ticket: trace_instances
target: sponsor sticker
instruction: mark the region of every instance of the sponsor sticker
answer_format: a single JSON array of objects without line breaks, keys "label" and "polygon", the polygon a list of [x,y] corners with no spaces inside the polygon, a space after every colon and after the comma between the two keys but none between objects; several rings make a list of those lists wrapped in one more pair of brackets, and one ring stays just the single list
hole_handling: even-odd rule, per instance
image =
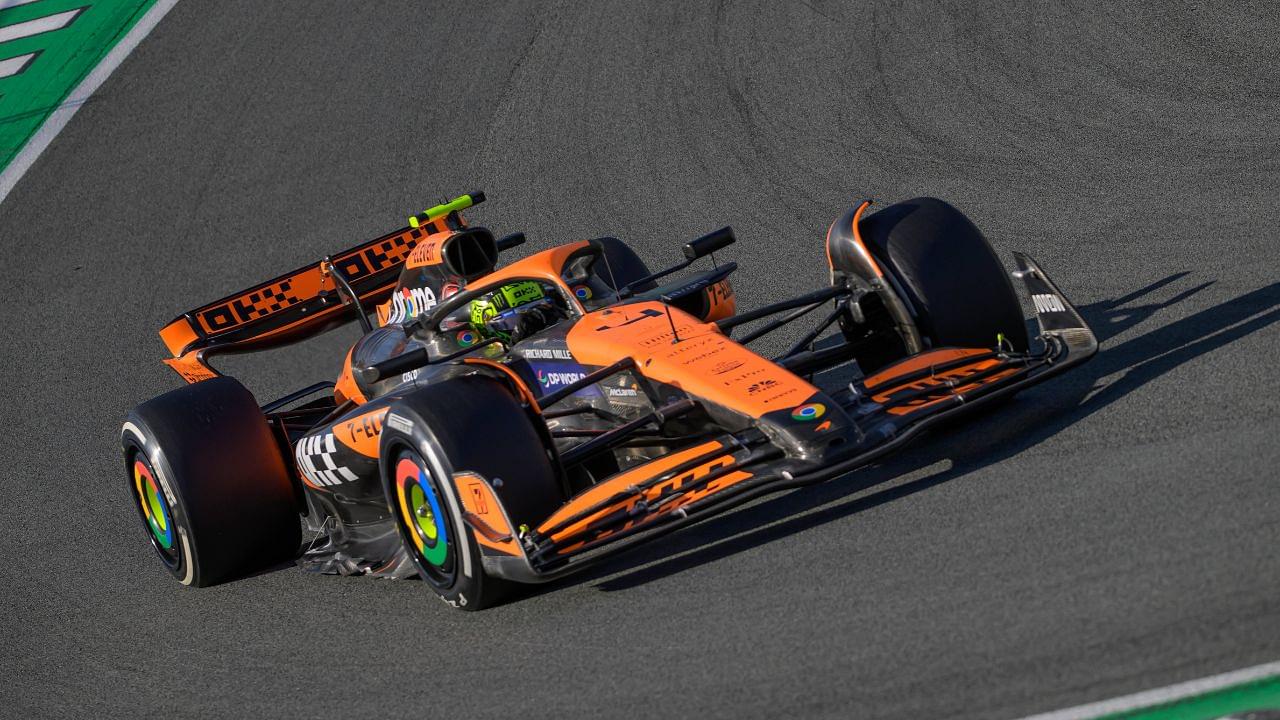
[{"label": "sponsor sticker", "polygon": [[[588,373],[581,366],[574,364],[557,363],[555,364],[531,364],[536,379],[543,393],[549,393],[583,379]],[[580,396],[597,396],[601,393],[595,385],[579,390],[575,395]]]},{"label": "sponsor sticker", "polygon": [[807,422],[816,420],[824,415],[826,411],[825,405],[818,403],[808,403],[797,407],[792,410],[791,415],[792,419],[798,421]]},{"label": "sponsor sticker", "polygon": [[433,291],[429,288],[401,288],[391,296],[391,306],[387,320],[388,324],[405,322],[425,313],[437,304],[437,299]]},{"label": "sponsor sticker", "polygon": [[566,348],[524,348],[521,353],[528,359],[535,360],[574,360],[572,354]]},{"label": "sponsor sticker", "polygon": [[547,389],[558,387],[566,386],[587,376],[585,372],[563,372],[536,370],[536,376],[540,385]]},{"label": "sponsor sticker", "polygon": [[457,332],[456,342],[462,347],[469,347],[473,345],[478,341],[479,337],[475,331],[468,329]]},{"label": "sponsor sticker", "polygon": [[741,360],[728,360],[719,362],[710,369],[711,374],[720,375],[740,368],[745,363]]},{"label": "sponsor sticker", "polygon": [[758,381],[748,386],[747,391],[748,395],[755,395],[777,387],[779,385],[778,380],[767,378]]},{"label": "sponsor sticker", "polygon": [[406,263],[407,268],[414,268],[439,264],[442,260],[441,249],[445,241],[452,237],[452,233],[442,233],[443,237],[429,236],[418,243],[409,254]]},{"label": "sponsor sticker", "polygon": [[1036,294],[1032,296],[1034,307],[1039,313],[1054,312],[1065,312],[1066,308],[1057,296],[1050,294]]},{"label": "sponsor sticker", "polygon": [[589,300],[594,296],[589,286],[583,285],[579,285],[572,288],[574,296],[581,301]]}]

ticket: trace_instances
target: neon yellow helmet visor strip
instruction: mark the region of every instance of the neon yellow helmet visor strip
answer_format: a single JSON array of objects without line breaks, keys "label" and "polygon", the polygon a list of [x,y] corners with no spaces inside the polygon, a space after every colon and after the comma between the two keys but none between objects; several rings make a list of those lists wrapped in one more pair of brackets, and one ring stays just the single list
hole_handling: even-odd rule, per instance
[{"label": "neon yellow helmet visor strip", "polygon": [[469,208],[484,201],[485,197],[483,192],[476,192],[464,195],[427,209],[420,213],[409,218],[409,225],[415,228],[451,213]]},{"label": "neon yellow helmet visor strip", "polygon": [[490,295],[472,301],[470,308],[470,317],[472,325],[479,329],[501,312],[545,297],[545,292],[537,281],[520,281],[504,285]]}]

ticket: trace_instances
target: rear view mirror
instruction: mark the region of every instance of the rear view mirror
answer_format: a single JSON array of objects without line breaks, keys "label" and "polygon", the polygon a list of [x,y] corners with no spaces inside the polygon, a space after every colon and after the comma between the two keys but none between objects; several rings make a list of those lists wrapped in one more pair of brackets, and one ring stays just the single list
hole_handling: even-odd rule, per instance
[{"label": "rear view mirror", "polygon": [[496,246],[499,251],[505,251],[523,244],[527,241],[524,232],[516,232],[504,236],[497,240]]},{"label": "rear view mirror", "polygon": [[690,261],[703,257],[734,243],[736,239],[733,230],[729,225],[702,236],[685,244],[683,250],[685,257]]}]

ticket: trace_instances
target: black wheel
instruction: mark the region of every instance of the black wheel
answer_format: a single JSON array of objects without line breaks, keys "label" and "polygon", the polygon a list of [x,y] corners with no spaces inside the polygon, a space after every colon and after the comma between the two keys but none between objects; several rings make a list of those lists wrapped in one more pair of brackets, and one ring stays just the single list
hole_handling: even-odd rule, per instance
[{"label": "black wheel", "polygon": [[509,584],[485,573],[475,533],[464,521],[454,474],[469,471],[485,479],[498,497],[516,529],[522,525],[536,526],[564,502],[564,489],[556,473],[545,440],[529,411],[502,382],[485,376],[466,376],[445,380],[412,393],[391,406],[381,439],[384,487],[406,549],[424,582],[448,604],[473,611],[498,604],[510,589]]},{"label": "black wheel", "polygon": [[[591,241],[602,249],[601,257],[593,271],[615,290],[651,274],[650,270],[641,258],[627,245],[619,239],[611,237],[605,237]],[[635,292],[644,292],[656,288],[656,282],[650,281],[634,288]]]},{"label": "black wheel", "polygon": [[[889,206],[861,220],[858,230],[872,255],[895,280],[914,314],[920,335],[935,347],[995,347],[1000,334],[1017,350],[1027,350],[1028,339],[1021,307],[1004,266],[978,228],[956,208],[937,198],[917,198]],[[872,364],[882,365],[894,359],[881,352]]]},{"label": "black wheel", "polygon": [[206,586],[243,576],[295,557],[300,545],[301,535],[297,501],[281,452],[250,391],[231,378],[215,378],[169,392],[134,408],[123,425],[122,438],[129,487],[147,535],[165,567],[185,585]]}]

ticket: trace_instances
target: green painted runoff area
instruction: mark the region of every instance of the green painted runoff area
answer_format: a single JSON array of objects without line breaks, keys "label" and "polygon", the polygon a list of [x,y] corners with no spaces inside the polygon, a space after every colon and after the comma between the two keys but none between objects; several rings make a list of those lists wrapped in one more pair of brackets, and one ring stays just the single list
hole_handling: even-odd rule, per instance
[{"label": "green painted runoff area", "polygon": [[10,0],[0,1],[0,64],[7,76],[0,77],[0,170],[7,166],[49,115],[65,101],[71,92],[150,8],[155,0]]}]

